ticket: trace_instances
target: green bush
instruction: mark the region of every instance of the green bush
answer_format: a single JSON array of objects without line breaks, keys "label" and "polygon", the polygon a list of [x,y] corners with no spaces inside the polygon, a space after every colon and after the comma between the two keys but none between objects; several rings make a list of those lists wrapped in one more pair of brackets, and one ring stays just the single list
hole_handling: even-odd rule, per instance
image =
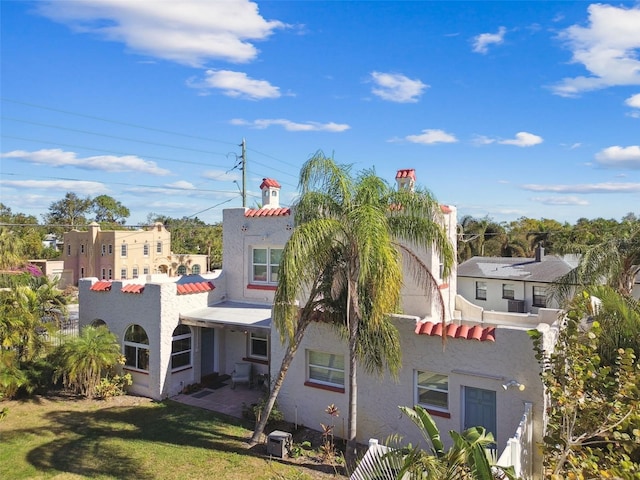
[{"label": "green bush", "polygon": [[132,384],[132,379],[131,374],[127,373],[123,375],[115,375],[112,377],[103,377],[95,390],[95,396],[98,398],[104,399],[116,396],[124,395],[126,392],[126,388]]}]

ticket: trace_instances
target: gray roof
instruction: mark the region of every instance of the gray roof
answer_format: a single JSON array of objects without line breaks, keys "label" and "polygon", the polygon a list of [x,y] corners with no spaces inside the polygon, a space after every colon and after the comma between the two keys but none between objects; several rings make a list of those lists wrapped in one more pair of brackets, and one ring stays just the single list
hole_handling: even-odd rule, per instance
[{"label": "gray roof", "polygon": [[237,302],[226,301],[221,303],[180,314],[180,319],[182,323],[203,326],[216,324],[222,326],[262,329],[270,329],[271,323],[271,305],[257,304],[249,304]]},{"label": "gray roof", "polygon": [[462,277],[495,279],[506,279],[547,283],[551,283],[557,278],[569,272],[575,265],[560,257],[550,255],[542,257],[542,261],[537,261],[533,258],[503,257],[473,257],[458,266],[457,276]]}]

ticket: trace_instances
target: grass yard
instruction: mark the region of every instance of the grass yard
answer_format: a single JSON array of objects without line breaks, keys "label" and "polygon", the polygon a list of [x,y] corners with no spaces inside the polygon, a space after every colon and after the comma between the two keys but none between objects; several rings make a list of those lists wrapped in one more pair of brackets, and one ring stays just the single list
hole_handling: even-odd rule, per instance
[{"label": "grass yard", "polygon": [[9,407],[8,416],[0,421],[0,478],[5,479],[206,479],[278,479],[285,480],[345,479],[330,466],[310,462],[280,461],[267,458],[263,444],[249,449],[246,441],[251,434],[250,426],[240,420],[170,401],[160,403],[137,397],[124,396],[102,401],[57,397],[37,397],[22,401],[1,402],[0,408]]}]

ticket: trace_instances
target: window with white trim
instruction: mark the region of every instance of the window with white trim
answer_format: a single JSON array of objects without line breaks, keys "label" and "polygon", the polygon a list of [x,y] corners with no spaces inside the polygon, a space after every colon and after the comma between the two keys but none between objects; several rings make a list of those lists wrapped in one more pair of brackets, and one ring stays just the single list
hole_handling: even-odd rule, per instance
[{"label": "window with white trim", "polygon": [[143,273],[144,275],[148,275],[150,271],[150,268],[148,266],[144,266],[146,267],[143,267]]},{"label": "window with white trim", "polygon": [[252,255],[252,283],[261,283],[276,284],[278,281],[278,271],[283,249],[281,248],[253,248]]},{"label": "window with white trim", "polygon": [[149,245],[150,244],[146,243],[143,246],[143,255],[144,257],[148,257],[149,255]]},{"label": "window with white trim", "polygon": [[127,257],[127,244],[125,243],[124,242],[121,246],[121,257]]},{"label": "window with white trim", "polygon": [[120,275],[121,279],[126,279],[127,277],[127,268],[121,268],[121,273]]},{"label": "window with white trim", "polygon": [[505,299],[509,299],[513,300],[515,297],[515,289],[514,284],[503,284],[502,287],[502,298]]},{"label": "window with white trim", "polygon": [[138,278],[139,274],[139,271],[137,267],[133,267],[132,272],[132,278]]},{"label": "window with white trim", "polygon": [[113,273],[111,268],[109,268],[108,271],[108,279],[111,280],[113,279]]},{"label": "window with white trim", "polygon": [[145,330],[139,325],[133,324],[127,330],[124,339],[124,354],[126,358],[125,362],[125,366],[134,369],[142,371],[148,371],[149,367],[149,340]]},{"label": "window with white trim", "polygon": [[248,357],[265,360],[268,358],[268,337],[267,333],[255,332],[249,332],[248,344]]},{"label": "window with white trim", "polygon": [[110,244],[108,246],[108,251],[109,255],[113,254],[113,246],[114,245]]},{"label": "window with white trim", "polygon": [[104,280],[106,279],[106,270],[107,269],[103,268],[101,270],[101,279]]},{"label": "window with white trim", "polygon": [[415,370],[415,403],[423,406],[427,408],[433,409],[444,412],[448,412],[448,376],[442,374],[426,371]]},{"label": "window with white trim", "polygon": [[107,245],[103,244],[101,246],[101,254],[104,255],[106,254],[106,246]]},{"label": "window with white trim", "polygon": [[479,300],[486,300],[487,298],[487,283],[482,281],[477,281],[476,284],[476,294],[475,298]]},{"label": "window with white trim", "polygon": [[333,387],[344,388],[345,374],[345,370],[344,355],[315,351],[311,350],[307,350],[307,377],[309,382]]},{"label": "window with white trim", "polygon": [[174,331],[172,335],[172,342],[171,365],[172,370],[181,369],[191,366],[192,362],[192,333],[190,327],[186,325],[179,325]]},{"label": "window with white trim", "polygon": [[162,245],[162,241],[158,241],[156,245],[156,253],[161,254],[162,252],[163,247]]}]

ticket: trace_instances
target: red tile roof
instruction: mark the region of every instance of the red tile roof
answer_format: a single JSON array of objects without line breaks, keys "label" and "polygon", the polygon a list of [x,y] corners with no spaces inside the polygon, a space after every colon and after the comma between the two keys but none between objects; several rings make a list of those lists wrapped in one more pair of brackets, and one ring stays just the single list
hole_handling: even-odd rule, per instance
[{"label": "red tile roof", "polygon": [[202,281],[200,282],[196,282],[180,284],[177,284],[177,295],[196,293],[202,293],[212,291],[216,287],[210,282]]},{"label": "red tile roof", "polygon": [[398,170],[396,175],[396,179],[409,177],[415,181],[416,180],[415,169],[400,169],[402,170]]},{"label": "red tile roof", "polygon": [[90,291],[110,291],[111,289],[111,282],[109,281],[99,281],[95,283],[90,287]]},{"label": "red tile roof", "polygon": [[[471,327],[467,325],[458,325],[450,322],[446,327],[446,336],[453,338],[459,338],[472,340],[473,339],[480,341],[490,341],[495,342],[495,327],[487,327],[483,328],[478,325]],[[443,327],[441,323],[428,322],[417,322],[415,333],[419,335],[423,334],[431,336],[442,336],[443,331]]]},{"label": "red tile roof", "polygon": [[144,289],[144,285],[136,284],[127,284],[129,285],[124,285],[121,290],[121,292],[125,293],[129,293],[140,294],[142,293]]},{"label": "red tile roof", "polygon": [[290,208],[261,208],[259,209],[249,209],[245,211],[245,217],[260,217],[283,216],[287,216],[291,214]]},{"label": "red tile roof", "polygon": [[452,211],[452,209],[447,205],[442,205],[441,203],[440,208],[442,213],[447,214],[451,213]]},{"label": "red tile roof", "polygon": [[263,178],[263,182],[261,184],[259,188],[262,190],[265,187],[281,188],[281,186],[275,179],[267,178]]}]

